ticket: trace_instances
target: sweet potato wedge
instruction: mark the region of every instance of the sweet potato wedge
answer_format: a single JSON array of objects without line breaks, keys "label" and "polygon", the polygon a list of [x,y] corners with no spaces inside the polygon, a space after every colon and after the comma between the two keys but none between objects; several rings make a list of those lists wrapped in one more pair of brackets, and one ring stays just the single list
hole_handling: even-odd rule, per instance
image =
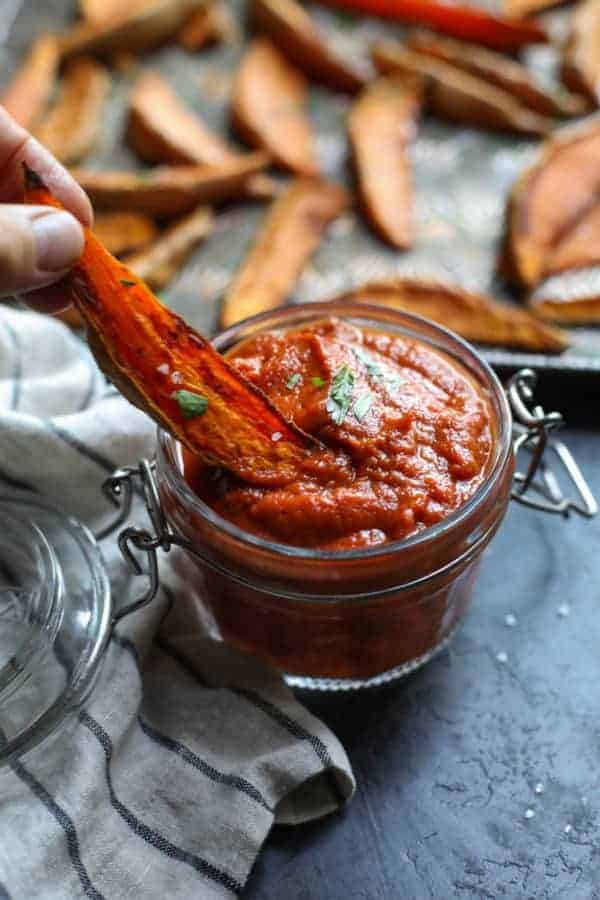
[{"label": "sweet potato wedge", "polygon": [[[90,333],[90,345],[104,371],[126,396],[170,432],[187,448],[208,463],[220,465],[247,481],[263,485],[294,476],[310,455],[315,454],[315,464],[331,458],[331,454],[285,419],[260,391],[253,386],[218,353],[208,341],[157,300],[147,286],[105,250],[91,231],[86,229],[84,253],[64,280],[65,290],[85,319]],[[26,170],[25,202],[60,206],[34,172]]]},{"label": "sweet potato wedge", "polygon": [[411,50],[444,62],[483,80],[505,91],[524,107],[545,116],[575,116],[583,114],[588,108],[588,104],[580,96],[568,94],[564,91],[553,91],[543,87],[537,83],[531,70],[521,63],[502,54],[471,44],[423,32],[416,32],[408,38],[407,45]]},{"label": "sweet potato wedge", "polygon": [[166,287],[175,276],[189,254],[212,230],[212,213],[209,207],[199,207],[185,218],[173,224],[149,247],[124,259],[125,264],[154,290],[160,290]]},{"label": "sweet potato wedge", "polygon": [[1,103],[15,120],[26,129],[31,130],[37,123],[43,114],[53,91],[59,62],[58,42],[54,36],[48,35],[36,40],[24,61],[13,77],[0,99]]},{"label": "sweet potato wedge", "polygon": [[289,64],[269,40],[256,39],[251,45],[243,58],[234,83],[232,98],[232,114],[234,126],[238,134],[251,145],[267,151],[279,165],[300,175],[315,176],[318,171],[314,150],[311,127],[306,113],[307,97],[307,84],[301,72]]},{"label": "sweet potato wedge", "polygon": [[454,331],[469,341],[481,344],[548,353],[559,353],[569,345],[568,335],[539,321],[530,313],[513,305],[496,301],[486,296],[438,283],[400,277],[386,281],[368,283],[345,294],[334,298],[335,302],[360,301],[386,306],[425,317]]},{"label": "sweet potato wedge", "polygon": [[546,321],[572,326],[581,325],[597,325],[600,321],[600,292],[592,288],[592,291],[587,285],[581,289],[574,290],[570,286],[567,293],[565,289],[558,292],[550,292],[543,287],[528,299],[528,304],[536,316]]},{"label": "sweet potato wedge", "polygon": [[157,235],[157,229],[152,219],[139,213],[121,212],[119,213],[100,213],[95,216],[93,227],[93,231],[96,237],[111,254],[118,256],[140,250],[156,239]]},{"label": "sweet potato wedge", "polygon": [[596,205],[581,218],[559,243],[549,257],[544,273],[544,278],[568,271],[591,267],[600,265],[600,205]]},{"label": "sweet potato wedge", "polygon": [[91,58],[81,57],[71,61],[67,64],[56,100],[35,130],[36,136],[58,160],[66,164],[75,163],[92,150],[101,128],[104,105],[109,91],[110,79],[108,72],[104,67]]},{"label": "sweet potato wedge", "polygon": [[79,23],[62,35],[59,40],[60,52],[63,59],[84,54],[111,56],[122,51],[130,53],[141,52],[151,49],[167,41],[176,34],[191,14],[204,5],[205,0],[150,0],[144,3],[125,4],[117,16],[106,20]]},{"label": "sweet potato wedge", "polygon": [[525,108],[504,90],[490,84],[484,80],[431,57],[408,49],[398,43],[382,41],[373,48],[373,60],[378,70],[384,74],[420,76],[425,80],[426,105],[434,114],[446,119],[481,128],[504,132],[536,136],[548,134],[551,124],[550,120]]},{"label": "sweet potato wedge", "polygon": [[519,286],[530,289],[540,281],[556,246],[576,224],[600,200],[600,122],[593,120],[581,128],[569,129],[547,141],[535,163],[524,171],[513,187],[508,203],[506,229],[501,268],[506,277]]},{"label": "sweet potato wedge", "polygon": [[594,106],[598,106],[600,99],[600,4],[595,0],[583,0],[574,10],[570,18],[570,32],[564,50],[561,71],[562,80],[571,90],[581,93],[590,100]]},{"label": "sweet potato wedge", "polygon": [[[121,16],[123,11],[123,4],[122,0],[79,0],[78,5],[79,11],[82,19],[89,23],[99,24],[112,21]],[[127,8],[130,12],[134,9],[140,9],[144,7],[148,7],[152,4],[153,0],[128,0]]]},{"label": "sweet potato wedge", "polygon": [[242,156],[218,166],[204,166],[158,167],[146,173],[130,171],[100,171],[80,169],[71,170],[73,175],[90,197],[93,204],[100,209],[131,211],[159,217],[172,217],[188,211],[201,204],[222,201],[245,195],[248,178],[264,169],[269,160],[265,154],[255,153]]},{"label": "sweet potato wedge", "polygon": [[566,0],[504,0],[503,5],[504,12],[508,17],[519,19],[528,17],[545,11],[552,8],[563,4]]},{"label": "sweet potato wedge", "polygon": [[365,88],[353,105],[348,120],[348,132],[364,210],[376,230],[383,239],[399,249],[406,249],[411,246],[413,239],[412,212],[412,182],[408,146],[415,136],[421,108],[423,85],[421,79],[381,78]]},{"label": "sweet potato wedge", "polygon": [[347,194],[341,187],[315,179],[298,179],[291,184],[274,203],[249,253],[237,274],[223,302],[220,320],[223,326],[228,327],[245,318],[280,305],[286,300],[307,261],[317,247],[328,224],[342,212],[348,203]]},{"label": "sweet potato wedge", "polygon": [[183,25],[177,36],[178,44],[190,51],[197,51],[210,44],[229,41],[233,37],[235,27],[228,8],[219,0],[207,0],[205,7],[194,12]]},{"label": "sweet potato wedge", "polygon": [[216,165],[234,160],[236,155],[223,139],[209,129],[197,114],[186,107],[169,85],[159,74],[153,71],[145,71],[135,85],[130,99],[127,135],[130,144],[142,158],[150,162],[161,162],[198,165],[203,164]]},{"label": "sweet potato wedge", "polygon": [[337,56],[329,49],[309,15],[296,0],[250,0],[249,6],[251,21],[255,28],[269,37],[273,43],[291,62],[304,71],[309,78],[333,89],[352,94],[356,93],[364,86],[365,80],[353,67]]}]

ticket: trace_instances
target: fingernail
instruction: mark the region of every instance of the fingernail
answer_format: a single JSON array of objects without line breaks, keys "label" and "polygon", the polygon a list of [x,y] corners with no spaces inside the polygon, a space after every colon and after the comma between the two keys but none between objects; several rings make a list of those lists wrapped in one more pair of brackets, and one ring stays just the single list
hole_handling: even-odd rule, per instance
[{"label": "fingernail", "polygon": [[68,268],[75,263],[83,251],[84,241],[82,228],[73,216],[63,211],[53,211],[34,219],[33,228],[36,245],[36,264],[39,271],[46,272],[58,272]]}]

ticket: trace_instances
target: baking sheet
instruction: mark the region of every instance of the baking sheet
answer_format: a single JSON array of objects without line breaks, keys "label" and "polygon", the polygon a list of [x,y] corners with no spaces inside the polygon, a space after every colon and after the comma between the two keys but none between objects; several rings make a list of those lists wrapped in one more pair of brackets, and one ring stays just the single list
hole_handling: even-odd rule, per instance
[{"label": "baking sheet", "polygon": [[[415,187],[416,240],[414,249],[404,254],[387,247],[372,234],[358,213],[352,210],[335,222],[298,284],[292,301],[321,300],[367,281],[397,275],[437,278],[471,289],[489,291],[499,297],[510,297],[496,273],[497,250],[501,239],[506,197],[517,175],[535,156],[537,143],[514,136],[497,136],[426,118],[412,149]],[[220,210],[215,230],[162,297],[205,334],[217,330],[219,301],[236,267],[242,259],[266,210],[261,204],[233,204]],[[140,65],[160,70],[190,106],[198,111],[212,127],[229,133],[227,106],[233,76],[243,49],[243,0],[230,0],[237,14],[238,34],[233,44],[190,54],[172,45],[140,58]],[[41,32],[58,29],[73,20],[76,4],[68,0],[0,0],[0,87],[5,84],[27,46]],[[310,112],[316,129],[318,154],[325,176],[351,184],[344,127],[351,99],[312,86]],[[524,366],[573,374],[600,372],[600,328],[572,328],[573,346],[558,357],[493,349],[482,351],[492,364],[503,369]],[[135,67],[114,77],[99,148],[85,164],[96,168],[141,165],[122,142],[127,95],[139,69]],[[314,7],[314,14],[340,51],[368,67],[367,49],[374,38],[402,36],[402,27]],[[552,289],[559,292],[600,289],[600,269],[554,279]],[[528,58],[542,80],[550,78],[556,62],[555,50],[545,47],[528,50]],[[560,12],[544,18],[558,38],[564,32],[566,13]]]}]

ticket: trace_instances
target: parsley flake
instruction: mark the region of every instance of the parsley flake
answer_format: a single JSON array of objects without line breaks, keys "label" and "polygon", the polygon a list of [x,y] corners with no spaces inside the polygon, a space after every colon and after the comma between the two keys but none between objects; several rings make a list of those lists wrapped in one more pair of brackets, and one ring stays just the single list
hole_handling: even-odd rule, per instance
[{"label": "parsley flake", "polygon": [[190,420],[201,416],[205,414],[209,405],[209,401],[206,396],[185,390],[179,390],[172,395],[178,404],[184,419]]},{"label": "parsley flake", "polygon": [[364,365],[371,380],[377,384],[382,382],[389,394],[395,391],[403,382],[402,377],[385,365],[376,362],[370,354],[359,347],[353,349],[354,354]]},{"label": "parsley flake", "polygon": [[132,287],[136,285],[136,282],[131,280],[121,279],[120,282],[124,287]]},{"label": "parsley flake", "polygon": [[300,373],[293,373],[289,378],[286,384],[287,390],[292,390],[299,385],[302,380],[302,377]]},{"label": "parsley flake", "polygon": [[319,376],[311,377],[311,381],[314,386],[318,388],[323,387],[326,383],[325,379]]},{"label": "parsley flake", "polygon": [[335,372],[327,402],[326,408],[335,424],[339,426],[343,423],[351,405],[353,392],[356,378],[354,374],[347,364],[344,364]]},{"label": "parsley flake", "polygon": [[361,395],[355,402],[353,408],[353,412],[356,419],[360,422],[366,417],[372,405],[374,398],[372,393],[368,392]]}]

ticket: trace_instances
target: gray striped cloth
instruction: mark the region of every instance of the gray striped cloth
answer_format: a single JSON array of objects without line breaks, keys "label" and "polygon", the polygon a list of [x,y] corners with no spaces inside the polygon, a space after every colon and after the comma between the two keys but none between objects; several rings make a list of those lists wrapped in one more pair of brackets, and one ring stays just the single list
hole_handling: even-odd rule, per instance
[{"label": "gray striped cloth", "polygon": [[[272,823],[294,825],[337,811],[353,794],[354,780],[346,753],[332,733],[297,702],[278,674],[240,653],[209,641],[182,582],[177,583],[165,557],[160,561],[166,583],[153,605],[122,621],[111,639],[100,681],[77,718],[56,738],[8,768],[0,769],[0,900],[47,900],[143,898],[147,900],[219,900],[240,894]],[[42,493],[95,528],[110,512],[100,493],[101,482],[115,469],[152,452],[155,427],[108,386],[81,341],[59,323],[43,316],[0,307],[0,485],[11,485]],[[103,547],[119,603],[135,590],[111,540]]]}]

